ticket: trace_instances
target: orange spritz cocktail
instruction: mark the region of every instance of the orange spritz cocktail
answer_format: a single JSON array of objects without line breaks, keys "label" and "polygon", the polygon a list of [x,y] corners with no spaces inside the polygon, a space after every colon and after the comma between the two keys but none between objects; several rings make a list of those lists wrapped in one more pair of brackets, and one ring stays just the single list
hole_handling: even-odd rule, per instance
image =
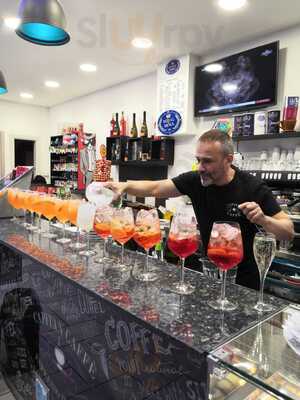
[{"label": "orange spritz cocktail", "polygon": [[68,219],[73,225],[77,225],[77,219],[78,209],[81,202],[80,200],[69,200],[68,203],[68,213],[69,217]]},{"label": "orange spritz cocktail", "polygon": [[135,242],[140,246],[146,250],[151,248],[157,244],[161,239],[161,234],[160,227],[154,227],[147,224],[143,225],[141,225],[136,227],[134,237]]},{"label": "orange spritz cocktail", "polygon": [[111,233],[110,223],[108,222],[95,222],[94,225],[94,229],[97,234],[98,235],[102,238],[105,239],[109,237]]},{"label": "orange spritz cocktail", "polygon": [[129,221],[124,221],[114,218],[113,219],[111,223],[111,234],[114,240],[123,245],[126,243],[133,237],[135,229],[133,223],[127,222]]},{"label": "orange spritz cocktail", "polygon": [[55,209],[55,215],[59,222],[60,222],[63,224],[65,224],[68,220],[69,222],[69,214],[68,209],[69,205],[69,201],[65,200],[58,200],[60,199],[56,200]]},{"label": "orange spritz cocktail", "polygon": [[63,237],[56,240],[57,243],[63,244],[67,244],[71,242],[71,238],[66,238],[66,222],[69,221],[69,214],[68,210],[69,206],[69,201],[67,200],[63,200],[57,199],[55,202],[55,208],[54,206],[55,215],[58,221],[63,224]]},{"label": "orange spritz cocktail", "polygon": [[111,220],[113,216],[114,212],[114,210],[111,206],[107,205],[108,206],[99,207],[96,211],[94,222],[94,229],[98,236],[100,236],[103,240],[104,238],[103,253],[103,257],[99,258],[100,259],[94,260],[98,263],[102,263],[107,257],[106,252],[106,247],[108,239],[108,238],[111,234]]},{"label": "orange spritz cocktail", "polygon": [[155,281],[158,276],[155,272],[150,272],[148,264],[149,262],[149,249],[161,241],[160,222],[157,211],[154,209],[148,211],[146,210],[140,210],[136,217],[136,224],[134,236],[134,239],[137,244],[146,250],[146,258],[143,271],[136,275],[136,279],[146,282]]},{"label": "orange spritz cocktail", "polygon": [[124,208],[115,210],[111,222],[111,234],[114,240],[115,240],[122,245],[121,260],[120,265],[119,263],[119,268],[125,270],[128,268],[124,263],[124,244],[130,240],[133,237],[135,228],[134,221],[133,212],[131,208],[128,207]]},{"label": "orange spritz cocktail", "polygon": [[76,242],[71,244],[70,247],[71,248],[76,250],[80,250],[85,247],[85,244],[81,243],[80,242],[80,230],[77,221],[78,210],[81,203],[81,200],[69,200],[69,206],[68,210],[69,220],[72,224],[77,226],[77,229],[76,234],[77,238]]}]

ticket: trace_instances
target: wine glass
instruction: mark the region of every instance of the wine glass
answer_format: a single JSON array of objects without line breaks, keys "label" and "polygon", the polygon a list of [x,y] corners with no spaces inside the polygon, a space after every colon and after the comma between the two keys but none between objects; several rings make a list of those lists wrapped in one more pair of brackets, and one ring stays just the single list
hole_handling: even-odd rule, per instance
[{"label": "wine glass", "polygon": [[227,271],[238,265],[243,260],[243,246],[241,232],[239,224],[235,222],[227,222],[215,222],[212,229],[207,253],[209,259],[220,269],[222,277],[221,297],[217,300],[208,302],[209,306],[217,310],[231,311],[237,308],[237,305],[228,301],[225,296],[226,283]]},{"label": "wine glass", "polygon": [[94,225],[94,229],[97,235],[101,237],[104,241],[103,250],[103,257],[97,260],[94,261],[97,263],[101,263],[105,260],[107,259],[107,254],[106,250],[107,244],[108,239],[111,234],[111,220],[113,216],[114,210],[111,206],[108,205],[97,208],[95,216]]},{"label": "wine glass", "polygon": [[26,200],[26,204],[27,208],[31,215],[31,221],[29,225],[28,223],[27,229],[28,231],[32,231],[32,232],[38,229],[37,226],[34,225],[34,205],[33,207],[34,201],[33,201],[35,194],[35,192],[33,191],[28,191],[27,197]]},{"label": "wine glass", "polygon": [[143,271],[135,275],[136,279],[141,281],[148,282],[155,281],[159,276],[154,272],[149,272],[149,249],[155,245],[160,242],[161,238],[160,223],[159,217],[156,209],[151,210],[140,210],[136,217],[136,221],[135,232],[133,237],[136,243],[143,248],[146,252],[146,258]]},{"label": "wine glass", "polygon": [[48,221],[48,232],[42,233],[42,237],[44,237],[49,239],[53,239],[58,238],[56,234],[50,232],[51,225],[50,224],[51,220],[55,217],[56,211],[56,197],[54,196],[45,196],[42,203],[42,214]]},{"label": "wine glass", "polygon": [[185,209],[184,209],[176,213],[172,221],[167,244],[169,248],[175,255],[179,256],[181,261],[180,280],[175,286],[174,292],[180,294],[185,295],[193,293],[196,288],[192,285],[184,282],[184,268],[185,258],[195,253],[199,246],[200,242],[200,237],[196,221],[194,214]]},{"label": "wine glass", "polygon": [[116,209],[112,218],[111,223],[111,234],[114,240],[121,244],[122,248],[121,255],[121,260],[118,266],[120,270],[127,271],[128,266],[124,264],[124,244],[128,242],[133,236],[135,232],[134,220],[132,208],[126,207],[126,208]]},{"label": "wine glass", "polygon": [[43,232],[41,224],[41,218],[43,210],[43,202],[45,198],[45,194],[39,193],[40,192],[35,192],[32,199],[33,203],[32,207],[34,212],[38,215],[38,228],[35,232],[41,235]]},{"label": "wine glass", "polygon": [[[9,204],[14,208],[16,208],[15,206],[17,195],[17,190],[13,188],[8,188],[7,193],[7,199]],[[15,215],[13,215],[12,221],[15,222],[17,222],[17,219]]]},{"label": "wine glass", "polygon": [[77,226],[76,235],[76,241],[75,243],[71,243],[69,247],[72,249],[77,250],[82,250],[85,246],[85,244],[81,243],[80,240],[80,230],[78,225],[77,224],[77,220],[78,210],[80,205],[82,201],[80,200],[69,200],[68,215],[69,213],[69,220],[73,225]]},{"label": "wine glass", "polygon": [[69,201],[67,200],[63,200],[57,199],[56,202],[56,208],[55,206],[56,215],[55,215],[59,222],[63,224],[63,237],[56,240],[57,243],[63,244],[67,244],[71,242],[71,238],[66,238],[66,225],[67,221],[69,221],[68,209],[69,205]]},{"label": "wine glass", "polygon": [[96,209],[96,207],[92,204],[88,202],[84,201],[79,205],[77,216],[77,225],[79,228],[87,233],[87,249],[79,252],[80,255],[88,257],[92,256],[96,254],[96,252],[90,249],[90,232],[93,228],[94,221]]},{"label": "wine glass", "polygon": [[260,277],[260,290],[259,299],[257,303],[254,308],[259,312],[265,312],[272,311],[273,307],[265,303],[264,304],[263,294],[265,279],[269,268],[275,256],[276,248],[276,239],[274,234],[270,233],[262,232],[257,232],[254,238],[253,250]]}]

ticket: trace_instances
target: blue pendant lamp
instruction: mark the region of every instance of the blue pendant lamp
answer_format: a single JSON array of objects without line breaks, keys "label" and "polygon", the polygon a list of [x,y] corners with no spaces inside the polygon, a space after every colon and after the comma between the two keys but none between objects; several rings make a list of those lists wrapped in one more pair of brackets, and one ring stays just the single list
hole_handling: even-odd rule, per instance
[{"label": "blue pendant lamp", "polygon": [[0,73],[0,95],[4,94],[8,92],[6,82],[3,74],[1,70]]},{"label": "blue pendant lamp", "polygon": [[70,41],[70,37],[66,30],[66,18],[62,7],[58,0],[21,0],[19,7],[19,18],[21,19],[21,23],[16,32],[18,36],[32,43],[47,46],[57,46],[66,44]]}]

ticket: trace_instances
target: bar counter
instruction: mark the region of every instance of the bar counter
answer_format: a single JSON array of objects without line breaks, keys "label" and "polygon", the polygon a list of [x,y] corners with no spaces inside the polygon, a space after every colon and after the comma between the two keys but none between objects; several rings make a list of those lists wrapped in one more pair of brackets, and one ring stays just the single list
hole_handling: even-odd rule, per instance
[{"label": "bar counter", "polygon": [[286,307],[287,303],[277,298],[266,295],[266,300],[274,305],[274,312],[260,315],[253,309],[258,297],[258,292],[228,283],[226,293],[230,299],[238,303],[238,309],[230,312],[219,312],[209,308],[208,301],[220,295],[220,283],[191,270],[186,270],[186,280],[196,285],[196,291],[190,296],[180,296],[172,292],[172,284],[179,279],[179,269],[172,265],[151,259],[151,265],[158,273],[159,277],[156,282],[145,284],[135,280],[134,276],[138,269],[143,267],[144,255],[127,251],[126,260],[129,266],[126,272],[118,271],[117,262],[119,247],[111,245],[109,249],[110,260],[101,264],[77,255],[69,249],[27,231],[9,220],[0,220],[1,296],[1,329],[3,339],[1,349],[1,370],[11,391],[17,399],[33,399],[36,393],[37,398],[90,400],[97,399],[208,399],[209,381],[208,376],[207,355],[232,338]]}]

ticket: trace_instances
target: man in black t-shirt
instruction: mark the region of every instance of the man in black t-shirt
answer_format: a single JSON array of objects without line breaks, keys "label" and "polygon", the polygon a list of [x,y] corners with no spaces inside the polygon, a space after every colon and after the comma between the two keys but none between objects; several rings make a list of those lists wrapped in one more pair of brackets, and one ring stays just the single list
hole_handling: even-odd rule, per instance
[{"label": "man in black t-shirt", "polygon": [[235,221],[240,224],[242,233],[244,249],[244,258],[238,267],[237,283],[257,289],[259,285],[259,277],[252,250],[254,236],[257,231],[257,225],[261,226],[265,231],[273,233],[278,240],[292,240],[294,233],[293,224],[289,217],[281,210],[267,185],[258,179],[245,172],[239,170],[232,165],[234,150],[232,142],[229,136],[218,130],[212,130],[205,133],[199,138],[196,150],[196,159],[198,163],[198,171],[184,173],[172,179],[157,181],[146,181],[110,182],[105,185],[113,190],[118,198],[124,192],[141,197],[152,196],[162,198],[176,197],[182,195],[188,195],[192,202],[199,226],[205,251],[206,251],[212,227],[214,221]]}]

